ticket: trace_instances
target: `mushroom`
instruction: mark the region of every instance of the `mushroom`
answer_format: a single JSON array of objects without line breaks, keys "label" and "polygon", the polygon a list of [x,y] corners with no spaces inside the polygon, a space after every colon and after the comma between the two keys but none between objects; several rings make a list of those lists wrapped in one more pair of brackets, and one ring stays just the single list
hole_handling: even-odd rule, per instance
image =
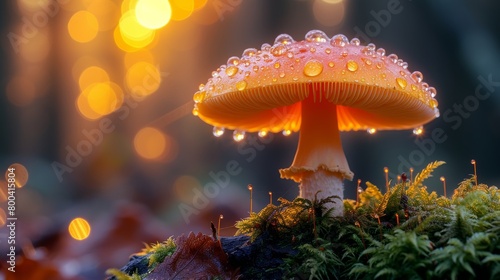
[{"label": "mushroom", "polygon": [[436,90],[423,81],[423,73],[408,71],[408,64],[393,54],[387,55],[382,48],[376,49],[375,44],[361,45],[359,39],[355,38],[350,41],[343,35],[336,35],[330,38],[322,31],[312,30],[306,34],[305,40],[296,42],[287,34],[278,35],[273,45],[265,44],[259,49],[246,49],[241,57],[230,57],[226,64],[219,67],[205,85],[201,84],[193,98],[196,103],[192,113],[214,127],[214,135],[219,136],[227,129],[234,130],[234,140],[242,140],[246,132],[259,132],[259,136],[272,132],[283,131],[285,135],[300,130],[299,142],[293,163],[289,168],[279,170],[282,177],[300,183],[300,197],[310,199],[336,196],[342,201],[332,206],[334,216],[343,216],[343,179],[352,180],[353,176],[344,154],[339,131],[367,130],[372,133],[376,130],[398,130],[419,127],[439,116],[438,103],[435,98]]}]

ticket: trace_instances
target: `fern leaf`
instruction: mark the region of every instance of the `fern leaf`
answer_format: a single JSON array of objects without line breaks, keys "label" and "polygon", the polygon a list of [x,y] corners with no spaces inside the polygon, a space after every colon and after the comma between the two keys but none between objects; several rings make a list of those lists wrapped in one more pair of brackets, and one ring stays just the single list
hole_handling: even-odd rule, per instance
[{"label": "fern leaf", "polygon": [[443,161],[436,161],[429,163],[415,178],[415,180],[413,182],[412,187],[418,187],[422,184],[424,180],[432,176],[432,172],[438,167],[446,163]]}]

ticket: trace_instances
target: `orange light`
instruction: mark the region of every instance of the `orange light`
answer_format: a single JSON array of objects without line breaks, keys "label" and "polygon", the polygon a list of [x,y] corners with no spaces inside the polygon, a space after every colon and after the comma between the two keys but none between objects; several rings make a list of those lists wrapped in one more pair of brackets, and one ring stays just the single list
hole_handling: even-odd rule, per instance
[{"label": "orange light", "polygon": [[194,10],[198,10],[201,9],[207,4],[208,0],[194,0]]},{"label": "orange light", "polygon": [[87,87],[79,96],[76,104],[79,111],[83,116],[91,120],[96,119],[113,112],[119,108],[122,104],[124,99],[123,92],[119,86],[111,82],[101,83],[95,83]]},{"label": "orange light", "polygon": [[[139,23],[144,27],[154,30],[161,28],[169,22],[172,15],[172,10],[169,1],[159,0],[138,0],[135,9],[135,15]],[[189,3],[193,1],[182,0]]]},{"label": "orange light", "polygon": [[95,83],[103,83],[108,82],[110,81],[108,73],[103,69],[101,67],[95,66],[91,66],[82,71],[79,78],[79,86],[81,90],[83,90],[91,85]]},{"label": "orange light", "polygon": [[0,228],[4,226],[5,225],[7,220],[7,216],[5,212],[1,207],[0,209]]},{"label": "orange light", "polygon": [[79,11],[74,14],[71,18],[68,23],[68,30],[70,35],[72,39],[78,42],[83,43],[90,42],[96,37],[99,30],[99,25],[96,17],[91,13],[87,11]]},{"label": "orange light", "polygon": [[154,55],[150,51],[146,49],[143,49],[138,51],[132,52],[127,52],[124,57],[124,63],[125,69],[129,69],[130,68],[135,64],[142,61],[142,62],[146,62],[151,64],[152,65],[156,64]]},{"label": "orange light", "polygon": [[156,160],[160,159],[165,155],[169,140],[162,132],[155,128],[149,127],[145,127],[136,134],[134,138],[134,145],[135,149],[139,156],[146,159],[151,160]]},{"label": "orange light", "polygon": [[[25,166],[19,163],[15,163],[10,165],[5,174],[5,179],[7,182],[11,182],[8,180],[14,178],[14,182],[17,188],[22,188],[28,181],[29,175],[28,171]],[[12,169],[15,176],[10,176],[11,172],[9,171]]]},{"label": "orange light", "polygon": [[94,0],[88,6],[87,10],[94,15],[97,19],[99,23],[98,27],[99,31],[107,31],[113,29],[119,19],[120,14],[119,12],[119,8],[117,4],[110,0]]},{"label": "orange light", "polygon": [[74,218],[70,223],[68,227],[68,230],[72,238],[76,240],[85,240],[90,235],[91,229],[90,225],[85,219],[81,218]]},{"label": "orange light", "polygon": [[[129,45],[136,48],[142,48],[150,44],[154,40],[155,36],[155,31],[147,28],[141,25],[135,15],[135,10],[130,10],[123,14],[120,20],[119,24],[119,28],[121,36],[124,42]],[[116,43],[116,37],[115,40]]]},{"label": "orange light", "polygon": [[193,12],[195,8],[195,4],[193,0],[170,0],[170,2],[172,6],[172,20],[180,21],[188,18]]},{"label": "orange light", "polygon": [[142,97],[147,96],[155,92],[159,87],[161,83],[161,79],[159,70],[155,66],[150,63],[145,62],[141,61],[131,66],[126,73],[125,82],[128,89],[134,96],[138,97]]}]

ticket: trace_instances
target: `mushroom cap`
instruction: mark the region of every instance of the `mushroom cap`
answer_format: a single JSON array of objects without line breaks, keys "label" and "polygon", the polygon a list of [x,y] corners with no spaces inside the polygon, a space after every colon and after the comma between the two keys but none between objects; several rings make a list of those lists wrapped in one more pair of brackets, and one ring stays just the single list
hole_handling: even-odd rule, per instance
[{"label": "mushroom cap", "polygon": [[212,72],[212,76],[205,85],[200,85],[199,91],[194,94],[195,107],[193,113],[207,123],[217,127],[253,132],[258,131],[278,132],[284,130],[299,131],[301,121],[301,102],[312,93],[317,101],[325,100],[337,104],[338,126],[340,131],[375,129],[379,130],[410,129],[420,126],[439,116],[438,103],[435,98],[436,90],[423,81],[423,75],[419,72],[409,72],[408,64],[393,54],[386,55],[384,49],[376,49],[375,44],[361,45],[359,39],[355,38],[350,41],[343,35],[336,35],[331,38],[327,37],[321,30],[312,30],[305,35],[305,40],[296,42],[287,34],[278,35],[273,46],[265,44],[259,49],[246,49],[241,57],[231,57],[225,65]]}]

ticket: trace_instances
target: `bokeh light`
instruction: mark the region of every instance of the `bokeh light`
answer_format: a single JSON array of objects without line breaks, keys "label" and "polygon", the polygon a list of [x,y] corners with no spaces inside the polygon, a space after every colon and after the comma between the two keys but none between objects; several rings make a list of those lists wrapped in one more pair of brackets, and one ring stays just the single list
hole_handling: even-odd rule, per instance
[{"label": "bokeh light", "polygon": [[7,191],[8,186],[6,181],[0,179],[0,202],[4,202],[7,201],[7,196],[8,198]]},{"label": "bokeh light", "polygon": [[193,0],[170,0],[170,2],[172,6],[172,20],[180,21],[183,20],[187,19],[193,12],[195,8],[195,4]]},{"label": "bokeh light", "polygon": [[170,143],[169,138],[167,138],[165,134],[157,129],[152,127],[145,127],[136,134],[134,138],[134,146],[137,154],[143,158],[150,160],[159,160],[165,155],[167,147]]},{"label": "bokeh light", "polygon": [[17,188],[21,188],[27,184],[29,178],[29,174],[28,171],[25,166],[19,163],[15,163],[10,165],[5,174],[5,178],[8,183],[9,173],[10,173],[9,169],[14,169],[15,179],[15,184]]},{"label": "bokeh light", "polygon": [[[119,26],[120,35],[122,40],[127,44],[135,48],[141,48],[145,47],[151,43],[154,39],[155,35],[155,31],[145,27],[141,25],[138,21],[134,10],[130,10],[124,13],[120,19]],[[115,37],[115,43],[117,40],[115,35]]]},{"label": "bokeh light", "polygon": [[72,39],[78,42],[83,43],[90,42],[96,37],[99,30],[99,26],[97,18],[93,14],[88,11],[79,11],[74,14],[70,19],[68,23],[68,31]]},{"label": "bokeh light", "polygon": [[194,10],[199,10],[203,8],[207,4],[208,0],[194,0]]},{"label": "bokeh light", "polygon": [[151,94],[155,92],[159,87],[161,83],[161,78],[160,74],[159,69],[150,63],[142,61],[132,65],[127,71],[125,78],[125,83],[128,89],[134,96],[139,97],[143,97]]},{"label": "bokeh light", "polygon": [[11,78],[8,83],[6,87],[6,95],[8,100],[13,104],[17,106],[22,107],[31,104],[35,98],[36,94],[36,90],[33,82],[29,79],[23,76],[16,76]]},{"label": "bokeh light", "polygon": [[96,66],[90,66],[81,72],[80,76],[78,81],[80,89],[83,90],[91,85],[95,83],[105,83],[110,81],[109,75],[103,68]]},{"label": "bokeh light", "polygon": [[83,240],[87,239],[90,234],[91,230],[91,227],[89,223],[84,219],[79,217],[74,219],[70,222],[70,223],[68,227],[69,235],[76,240]]},{"label": "bokeh light", "polygon": [[0,228],[4,226],[6,224],[7,218],[6,212],[1,208],[0,209]]},{"label": "bokeh light", "polygon": [[154,56],[151,51],[146,49],[144,49],[134,52],[127,52],[124,57],[124,65],[125,69],[129,69],[130,68],[135,64],[139,62],[144,62],[149,63],[152,65],[156,64],[156,61]]},{"label": "bokeh light", "polygon": [[122,89],[116,84],[112,82],[102,82],[98,83],[95,83],[87,87],[79,96],[77,100],[77,107],[80,113],[85,117],[92,120],[97,119],[103,116],[111,113],[118,109],[123,103],[124,97]]},{"label": "bokeh light", "polygon": [[[172,15],[172,10],[169,1],[159,0],[138,0],[135,9],[135,14],[138,21],[142,26],[153,30],[161,28],[169,22]],[[186,2],[191,2],[186,0],[182,0]]]}]

